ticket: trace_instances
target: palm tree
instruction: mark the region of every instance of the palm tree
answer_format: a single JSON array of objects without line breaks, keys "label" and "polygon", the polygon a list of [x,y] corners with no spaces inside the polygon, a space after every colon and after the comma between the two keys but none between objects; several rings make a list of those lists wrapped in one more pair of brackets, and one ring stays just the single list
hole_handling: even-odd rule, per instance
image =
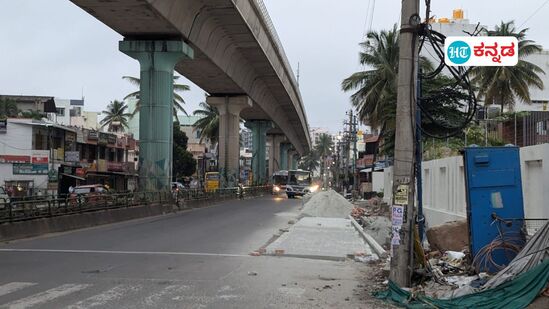
[{"label": "palm tree", "polygon": [[9,99],[4,98],[0,99],[0,118],[15,117],[17,117],[19,112],[17,105],[14,101],[13,101]]},{"label": "palm tree", "polygon": [[103,111],[106,116],[100,123],[102,128],[108,125],[108,131],[113,132],[124,131],[124,128],[128,128],[128,119],[132,114],[127,112],[128,106],[123,102],[116,100],[114,100],[107,106],[107,110]]},{"label": "palm tree", "polygon": [[219,113],[216,107],[211,106],[203,102],[199,103],[200,109],[198,109],[193,112],[193,115],[201,117],[193,124],[194,130],[199,130],[200,136],[200,142],[206,139],[209,140],[212,145],[218,142],[219,132]]},{"label": "palm tree", "polygon": [[360,119],[366,122],[374,128],[383,128],[389,120],[387,116],[389,111],[394,109],[394,105],[396,105],[396,90],[398,73],[399,43],[397,26],[396,25],[389,31],[384,30],[379,32],[368,32],[366,41],[359,44],[363,50],[359,54],[359,60],[361,65],[373,68],[365,71],[356,72],[342,82],[342,87],[343,91],[355,91],[351,96],[351,103],[357,109]]},{"label": "palm tree", "polygon": [[538,74],[546,74],[542,69],[534,64],[523,59],[527,56],[542,51],[542,46],[536,45],[534,41],[526,39],[527,28],[517,32],[513,21],[503,22],[496,26],[494,31],[487,31],[488,36],[513,36],[517,38],[519,42],[518,47],[518,54],[519,60],[516,66],[490,67],[478,67],[472,68],[471,73],[473,77],[473,82],[480,88],[479,97],[483,99],[486,105],[493,104],[500,104],[502,113],[505,106],[512,110],[516,99],[518,99],[529,104],[531,103],[530,91],[530,87],[534,87],[541,90],[543,89],[543,81]]},{"label": "palm tree", "polygon": [[313,149],[308,153],[304,156],[301,159],[299,163],[299,168],[305,170],[311,171],[312,172],[316,171],[319,167],[320,166],[319,157],[316,151]]},{"label": "palm tree", "polygon": [[324,133],[319,135],[319,139],[318,142],[315,147],[315,151],[320,158],[321,158],[320,167],[320,171],[321,177],[324,177],[324,171],[326,167],[326,160],[329,155],[331,155],[333,147],[333,142],[331,136],[327,134]]},{"label": "palm tree", "polygon": [[[177,120],[179,120],[177,114],[178,110],[182,112],[186,115],[189,115],[186,111],[183,106],[185,102],[183,98],[178,92],[189,91],[190,89],[189,85],[179,84],[175,82],[179,79],[179,76],[173,76],[174,82],[173,87],[174,91],[173,96],[173,113]],[[140,107],[140,102],[139,98],[140,92],[139,90],[129,94],[124,97],[124,101],[129,98],[134,98],[138,99],[135,109],[132,113],[130,117],[134,117],[137,112],[139,111]],[[140,79],[135,77],[126,76],[121,77],[126,80],[135,86],[140,87]]]}]

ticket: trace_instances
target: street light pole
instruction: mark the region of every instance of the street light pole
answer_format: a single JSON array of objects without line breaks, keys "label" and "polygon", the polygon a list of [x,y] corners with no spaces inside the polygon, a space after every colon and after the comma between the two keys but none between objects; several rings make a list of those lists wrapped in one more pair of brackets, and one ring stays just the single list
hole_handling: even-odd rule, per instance
[{"label": "street light pole", "polygon": [[421,20],[419,16],[419,0],[402,0],[399,58],[396,119],[393,191],[393,205],[392,209],[393,231],[391,243],[392,253],[390,279],[398,285],[407,287],[411,286],[411,277],[413,269],[413,232],[415,227],[414,204],[415,198],[414,194],[415,178],[414,168],[415,158],[414,154],[415,132],[415,85],[417,81],[417,69],[418,49],[417,30]]}]

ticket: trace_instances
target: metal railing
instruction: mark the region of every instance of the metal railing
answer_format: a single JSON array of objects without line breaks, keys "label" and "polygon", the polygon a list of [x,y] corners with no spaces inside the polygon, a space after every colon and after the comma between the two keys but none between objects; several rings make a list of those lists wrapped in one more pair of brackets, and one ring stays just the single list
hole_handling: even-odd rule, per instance
[{"label": "metal railing", "polygon": [[0,223],[14,222],[74,214],[104,210],[156,204],[168,204],[175,205],[179,208],[185,208],[186,202],[199,201],[220,201],[232,199],[254,197],[272,193],[272,186],[256,186],[254,187],[242,187],[218,189],[210,191],[198,190],[181,190],[176,193],[170,191],[150,192],[116,193],[110,194],[84,195],[60,197],[45,196],[22,200],[14,201],[7,203],[0,203]]}]

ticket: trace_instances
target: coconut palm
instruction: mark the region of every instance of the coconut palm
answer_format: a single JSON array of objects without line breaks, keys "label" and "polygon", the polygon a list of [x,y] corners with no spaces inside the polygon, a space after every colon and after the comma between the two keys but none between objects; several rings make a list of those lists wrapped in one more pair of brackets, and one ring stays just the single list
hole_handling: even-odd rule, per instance
[{"label": "coconut palm", "polygon": [[199,104],[200,109],[194,110],[193,115],[201,117],[193,124],[194,130],[199,130],[200,134],[200,143],[204,140],[209,140],[212,145],[218,142],[219,132],[219,113],[216,107],[211,106],[203,102]]},{"label": "coconut palm", "polygon": [[518,40],[518,54],[519,60],[516,66],[490,67],[478,67],[472,68],[471,73],[473,77],[473,82],[478,86],[479,92],[479,98],[484,99],[485,105],[494,104],[499,104],[503,113],[503,108],[507,107],[512,110],[517,99],[529,104],[531,103],[530,88],[543,89],[543,82],[539,75],[545,73],[541,68],[532,63],[525,60],[524,58],[531,54],[541,52],[542,48],[533,41],[526,39],[527,28],[519,31],[516,29],[513,21],[503,22],[496,26],[494,31],[487,31],[488,36],[515,36]]},{"label": "coconut palm", "polygon": [[[179,79],[179,76],[173,76],[174,83],[173,86],[174,91],[173,94],[173,113],[178,121],[177,112],[179,111],[183,112],[185,115],[189,115],[186,111],[183,106],[185,102],[183,98],[178,92],[189,91],[190,89],[189,85],[179,84],[175,82]],[[129,98],[134,98],[138,99],[136,106],[134,111],[132,111],[131,117],[135,116],[135,114],[139,111],[140,107],[140,102],[139,98],[140,92],[139,90],[126,95],[125,100]],[[140,79],[135,77],[129,76],[123,76],[122,78],[126,80],[135,86],[140,87]]]},{"label": "coconut palm", "polygon": [[389,31],[384,30],[377,32],[369,32],[367,35],[367,40],[359,44],[363,49],[359,54],[359,60],[361,65],[371,67],[369,70],[357,72],[353,74],[342,82],[342,87],[343,91],[355,91],[351,96],[351,103],[357,110],[361,119],[375,128],[381,128],[387,121],[387,110],[395,108],[393,106],[396,102],[396,88],[397,84],[399,51],[398,44],[398,31],[396,25]]},{"label": "coconut palm", "polygon": [[305,156],[301,157],[301,159],[299,163],[299,168],[305,170],[311,171],[312,172],[316,171],[319,167],[320,166],[319,157],[316,151],[314,149],[305,155]]},{"label": "coconut palm", "polygon": [[107,107],[107,110],[103,111],[106,116],[100,123],[102,128],[108,126],[107,130],[111,132],[115,132],[124,131],[124,128],[128,128],[128,118],[131,117],[131,113],[127,112],[128,106],[123,102],[117,100],[113,100]]},{"label": "coconut palm", "polygon": [[328,156],[332,154],[333,146],[333,142],[331,136],[327,134],[324,133],[319,135],[319,139],[318,142],[315,147],[315,151],[320,158],[321,158],[320,167],[321,176],[323,176],[326,163],[326,160]]}]

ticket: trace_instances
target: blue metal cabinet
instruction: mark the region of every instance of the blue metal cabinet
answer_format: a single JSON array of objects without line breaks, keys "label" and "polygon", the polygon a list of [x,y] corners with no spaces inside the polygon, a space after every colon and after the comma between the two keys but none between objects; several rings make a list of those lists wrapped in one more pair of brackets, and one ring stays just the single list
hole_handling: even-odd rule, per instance
[{"label": "blue metal cabinet", "polygon": [[[474,258],[483,248],[499,236],[503,235],[503,240],[509,240],[513,237],[521,237],[521,229],[524,216],[523,199],[521,179],[519,151],[519,147],[470,147],[464,149],[464,157],[467,203],[467,211],[469,227],[469,234],[471,254]],[[499,265],[507,265],[516,254],[505,250],[492,250],[492,260]],[[490,267],[487,271],[496,271],[496,267]],[[505,222],[498,219],[507,219]]]}]

